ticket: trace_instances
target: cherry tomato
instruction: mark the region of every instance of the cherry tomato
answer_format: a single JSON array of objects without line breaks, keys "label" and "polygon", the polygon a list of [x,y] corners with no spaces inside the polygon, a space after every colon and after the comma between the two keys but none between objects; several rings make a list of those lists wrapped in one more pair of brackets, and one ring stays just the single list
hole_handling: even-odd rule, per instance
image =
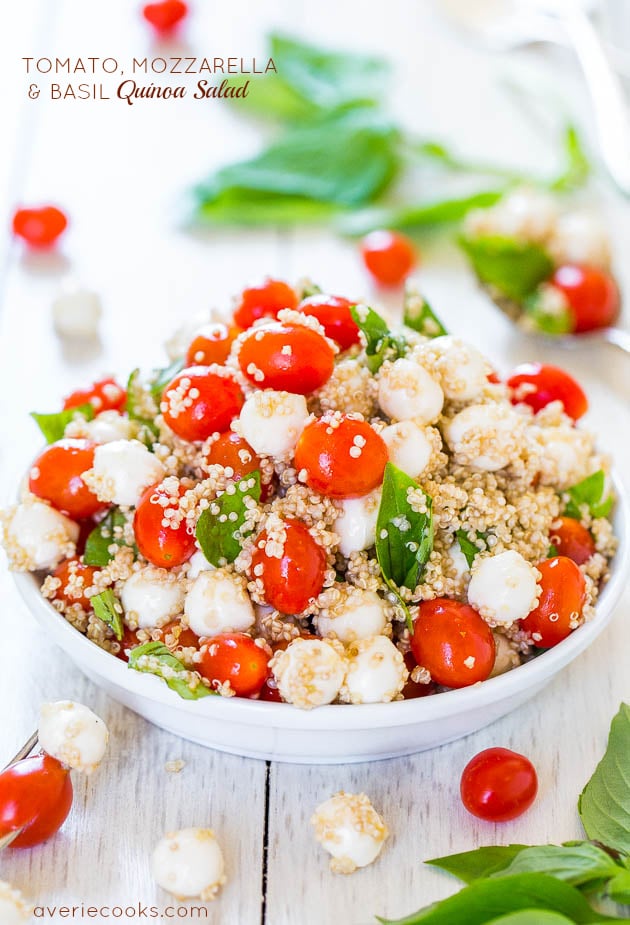
[{"label": "cherry tomato", "polygon": [[116,656],[125,662],[129,662],[129,650],[141,645],[138,637],[137,630],[133,630],[126,626],[125,625],[123,633],[123,638],[119,641],[120,649]]},{"label": "cherry tomato", "polygon": [[552,525],[550,539],[559,556],[566,556],[579,566],[585,563],[596,551],[595,543],[591,534],[580,522],[573,518],[561,516]]},{"label": "cherry tomato", "polygon": [[551,279],[552,284],[564,294],[573,318],[573,330],[578,333],[609,326],[615,322],[620,310],[620,294],[615,281],[611,275],[599,269],[583,265],[569,264],[557,267]]},{"label": "cherry tomato", "polygon": [[212,683],[216,682],[220,684],[229,683],[236,696],[247,697],[259,693],[269,673],[268,665],[270,654],[268,648],[258,645],[249,635],[242,633],[223,633],[215,636],[202,646],[200,651],[201,657],[199,672]]},{"label": "cherry tomato", "polygon": [[150,3],[144,6],[143,11],[143,15],[146,21],[150,23],[158,32],[165,33],[169,32],[187,15],[188,9],[187,4],[181,0],[161,0],[161,2]]},{"label": "cherry tomato", "polygon": [[268,702],[283,702],[277,684],[272,674],[266,680],[260,689],[259,698],[260,700]]},{"label": "cherry tomato", "polygon": [[[285,520],[283,524],[285,537],[270,538],[266,531],[259,536],[252,559],[251,570],[252,577],[262,582],[266,602],[281,612],[288,614],[300,613],[306,608],[310,600],[321,592],[325,578],[326,558],[323,548],[315,541],[304,524],[294,520]],[[265,544],[274,541],[283,545],[281,558],[267,554]]]},{"label": "cherry tomato", "polygon": [[[91,610],[90,600],[85,594],[85,590],[93,585],[96,568],[82,563],[78,557],[62,561],[53,572],[53,576],[61,581],[61,587],[55,592],[55,599],[63,601],[67,604],[80,604],[83,609],[87,611]],[[68,589],[67,586],[70,578],[72,578],[73,589]]]},{"label": "cherry tomato", "polygon": [[536,566],[542,577],[539,583],[542,589],[538,604],[520,623],[521,628],[533,639],[534,646],[538,648],[551,648],[570,635],[575,626],[575,622],[581,615],[586,598],[586,584],[584,576],[575,561],[562,555],[545,560]]},{"label": "cherry tomato", "polygon": [[325,416],[308,424],[301,434],[295,449],[295,466],[298,471],[305,470],[307,484],[315,490],[329,497],[340,499],[365,495],[382,483],[384,471],[388,458],[387,445],[367,422],[344,416],[339,418]]},{"label": "cherry tomato", "polygon": [[242,393],[236,382],[231,377],[212,372],[206,367],[199,366],[185,369],[174,378],[164,390],[160,407],[166,422],[176,435],[187,441],[202,441],[213,434],[227,430],[234,417],[239,413],[244,401]]},{"label": "cherry tomato", "polygon": [[162,627],[157,634],[159,639],[162,641],[172,650],[179,648],[199,647],[199,638],[190,628],[182,626],[181,622],[174,620]]},{"label": "cherry tomato", "polygon": [[49,446],[38,456],[30,470],[29,487],[32,493],[47,501],[58,510],[77,520],[89,517],[106,507],[90,490],[80,476],[93,466],[95,444],[85,439],[63,439]]},{"label": "cherry tomato", "polygon": [[362,240],[361,249],[364,264],[370,273],[378,283],[387,286],[397,286],[403,282],[412,270],[417,261],[417,257],[414,247],[409,239],[404,235],[394,231],[384,230],[378,230],[370,233]]},{"label": "cherry tomato", "polygon": [[411,675],[412,671],[418,666],[411,650],[405,654],[404,659],[405,663],[410,675],[402,691],[402,695],[404,699],[415,699],[427,696],[436,692],[436,685],[432,682],[426,683],[422,683],[412,680]]},{"label": "cherry tomato", "polygon": [[220,365],[224,364],[230,352],[232,343],[241,331],[233,326],[229,327],[222,323],[215,323],[206,326],[200,330],[189,346],[186,356],[186,366],[208,366],[216,363]]},{"label": "cherry tomato", "polygon": [[67,219],[63,212],[54,206],[44,206],[39,208],[24,208],[16,211],[13,218],[13,232],[34,248],[48,247],[54,243],[67,227]]},{"label": "cherry tomato", "polygon": [[436,683],[451,688],[461,688],[487,679],[492,671],[495,659],[495,641],[489,626],[471,606],[445,598],[439,598],[420,603],[418,616],[415,622],[411,648],[417,663],[427,669]]},{"label": "cherry tomato", "polygon": [[507,385],[512,390],[512,404],[525,403],[537,412],[551,402],[558,400],[562,402],[566,413],[576,421],[588,411],[588,400],[581,387],[574,378],[563,370],[555,366],[536,363],[526,363],[517,367],[507,380]]},{"label": "cherry tomato", "polygon": [[267,277],[261,284],[244,289],[239,297],[233,316],[236,325],[243,329],[247,329],[257,320],[263,317],[276,318],[279,311],[286,308],[295,309],[298,303],[298,299],[294,290],[285,282]]},{"label": "cherry tomato", "polygon": [[112,378],[106,378],[93,383],[89,388],[76,390],[65,398],[63,406],[64,410],[91,403],[97,413],[108,410],[120,411],[124,409],[127,397],[126,391]]},{"label": "cherry tomato", "polygon": [[11,842],[11,847],[29,847],[42,843],[58,831],[68,815],[72,806],[73,790],[69,772],[58,760],[45,754],[40,754],[15,763],[0,774],[0,838],[22,828],[22,833]]},{"label": "cherry tomato", "polygon": [[538,789],[537,773],[532,763],[524,756],[508,749],[495,747],[486,749],[477,754],[465,767],[462,774],[460,786],[461,799],[466,809],[473,815],[486,821],[501,822],[512,820],[524,813],[533,803]]},{"label": "cherry tomato", "polygon": [[321,294],[316,294],[303,300],[298,306],[298,311],[316,317],[325,330],[326,335],[337,343],[343,352],[355,344],[359,343],[359,329],[352,316],[350,310],[353,303],[343,297]]},{"label": "cherry tomato", "polygon": [[502,381],[496,371],[492,370],[491,372],[487,374],[487,381],[493,384],[498,384]]},{"label": "cherry tomato", "polygon": [[195,535],[188,532],[186,521],[182,520],[175,528],[169,525],[169,513],[176,510],[179,499],[186,490],[181,484],[176,498],[161,483],[148,488],[143,494],[136,508],[133,525],[136,543],[141,554],[153,565],[168,569],[181,565],[191,557],[195,550]]},{"label": "cherry tomato", "polygon": [[[237,482],[261,467],[261,460],[244,438],[232,431],[227,431],[212,443],[209,451],[206,456],[206,465],[220,465],[233,471],[230,478]],[[267,501],[272,492],[272,482],[261,482],[261,501]]]},{"label": "cherry tomato", "polygon": [[241,344],[238,360],[243,373],[255,386],[305,395],[321,387],[331,376],[334,366],[334,351],[324,337],[315,331],[303,325],[288,325],[274,322],[265,327],[253,329]]}]

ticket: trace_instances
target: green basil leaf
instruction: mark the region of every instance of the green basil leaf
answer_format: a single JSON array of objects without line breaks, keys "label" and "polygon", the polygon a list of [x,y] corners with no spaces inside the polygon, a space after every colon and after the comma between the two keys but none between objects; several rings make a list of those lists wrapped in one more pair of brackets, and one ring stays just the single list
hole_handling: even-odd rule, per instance
[{"label": "green basil leaf", "polygon": [[159,407],[163,392],[166,387],[170,382],[185,366],[185,362],[184,358],[178,358],[166,367],[161,369],[155,369],[150,380],[150,388],[151,394],[154,400]]},{"label": "green basil leaf", "polygon": [[226,101],[233,102],[239,113],[276,119],[289,122],[305,120],[314,117],[319,111],[317,106],[305,98],[278,73],[269,72],[261,75],[241,75],[230,78],[230,85],[236,88],[249,84],[247,96]]},{"label": "green basil leaf", "polygon": [[514,858],[528,846],[514,844],[505,846],[490,846],[429,860],[424,863],[437,867],[455,876],[466,883],[471,883],[476,880],[485,878],[509,865]]},{"label": "green basil leaf", "polygon": [[[159,431],[152,416],[148,417],[140,411],[142,394],[144,390],[140,381],[140,370],[137,368],[132,371],[128,378],[126,390],[127,396],[125,409],[130,420],[136,421],[143,427],[147,429],[151,436],[157,436]],[[153,393],[150,398],[154,398]]]},{"label": "green basil leaf", "polygon": [[423,296],[412,288],[408,287],[405,293],[403,322],[406,326],[426,337],[433,338],[449,334],[446,329]]},{"label": "green basil leaf", "polygon": [[568,489],[569,501],[564,511],[565,515],[581,520],[582,515],[581,506],[586,505],[591,515],[596,518],[608,516],[614,504],[614,500],[612,496],[605,497],[606,485],[606,478],[603,470],[599,470]]},{"label": "green basil leaf", "polygon": [[559,555],[558,550],[556,546],[552,543],[549,547],[547,553],[547,558],[553,558]]},{"label": "green basil leaf", "polygon": [[[463,529],[456,530],[456,537],[462,552],[466,559],[469,568],[471,568],[477,554],[481,551],[480,547],[470,540],[467,531]],[[485,540],[487,535],[478,531],[477,534],[478,538],[484,540]]]},{"label": "green basil leaf", "polygon": [[240,552],[243,538],[240,532],[245,522],[245,516],[248,509],[247,500],[252,500],[257,504],[260,499],[260,472],[257,470],[238,482],[229,484],[225,492],[215,499],[207,509],[203,511],[197,522],[196,533],[197,539],[206,558],[217,567],[233,562]]},{"label": "green basil leaf", "polygon": [[123,539],[116,535],[116,529],[125,526],[126,518],[118,508],[112,508],[90,533],[87,539],[84,552],[84,563],[91,566],[105,567],[114,557],[109,551],[109,547],[114,544],[118,546],[127,546]]},{"label": "green basil leaf", "polygon": [[618,872],[608,883],[606,887],[606,895],[616,902],[625,905],[630,904],[630,870],[627,868],[617,868]]},{"label": "green basil leaf", "polygon": [[464,196],[447,197],[442,199],[423,202],[414,205],[375,207],[366,208],[340,217],[336,225],[341,233],[353,236],[360,236],[379,228],[406,229],[423,228],[459,222],[472,209],[487,208],[497,203],[507,191],[503,189],[483,190]]},{"label": "green basil leaf", "polygon": [[327,221],[338,212],[338,208],[328,203],[317,202],[303,197],[286,196],[282,194],[260,192],[253,190],[226,190],[211,200],[201,202],[196,208],[195,219],[206,224],[221,226],[232,226],[255,227],[273,225],[311,224]]},{"label": "green basil leaf", "polygon": [[[403,587],[414,590],[420,578],[422,569],[428,560],[433,547],[433,531],[432,500],[413,479],[392,464],[388,462],[385,469],[382,493],[377,519],[375,547],[378,561],[385,579],[394,583],[398,588]],[[427,511],[422,513],[414,510],[408,499],[410,491],[424,493]]]},{"label": "green basil leaf", "polygon": [[363,305],[355,305],[350,308],[353,319],[363,334],[366,341],[365,352],[367,365],[372,374],[376,373],[385,360],[394,360],[402,356],[406,353],[407,346],[403,337],[392,333],[384,319],[372,309]]},{"label": "green basil leaf", "polygon": [[122,617],[123,609],[111,588],[106,590],[94,596],[90,599],[95,615],[112,629],[117,640],[121,641],[124,631],[124,627]]},{"label": "green basil leaf", "polygon": [[547,874],[577,887],[601,884],[620,872],[620,867],[608,853],[598,846],[589,842],[578,842],[559,846],[549,845],[526,847],[503,869],[493,872],[492,876],[506,876],[519,873],[537,872]]},{"label": "green basil leaf", "polygon": [[153,674],[164,680],[168,687],[174,691],[182,698],[188,700],[196,700],[216,693],[201,683],[196,673],[188,670],[182,662],[161,642],[150,642],[130,649],[128,667],[134,670]]},{"label": "green basil leaf", "polygon": [[564,147],[566,164],[562,172],[550,185],[551,189],[560,192],[569,192],[578,188],[584,184],[591,173],[591,166],[578,131],[574,125],[570,124],[566,126],[564,137]]},{"label": "green basil leaf", "polygon": [[48,444],[54,443],[63,438],[66,426],[77,417],[81,416],[84,420],[89,421],[93,420],[95,414],[93,405],[90,402],[82,405],[55,413],[43,414],[32,412],[30,416],[35,420]]},{"label": "green basil leaf", "polygon": [[524,315],[528,327],[532,327],[539,332],[549,335],[560,335],[570,333],[574,330],[574,319],[569,309],[563,309],[559,311],[551,311],[545,306],[545,302],[539,290],[526,297],[523,303]]},{"label": "green basil leaf", "polygon": [[570,921],[578,924],[612,921],[630,922],[626,919],[611,918],[595,911],[575,887],[545,874],[525,873],[500,878],[477,880],[453,896],[432,905],[404,918],[395,920],[379,919],[384,925],[483,925],[512,912],[538,910],[553,912],[566,916]]},{"label": "green basil leaf", "polygon": [[467,255],[478,278],[482,283],[491,286],[501,294],[519,303],[532,293],[541,282],[549,277],[553,270],[553,262],[547,253],[538,245],[498,236],[462,237],[458,241]]},{"label": "green basil leaf", "polygon": [[496,919],[492,919],[489,925],[574,925],[575,921],[559,913],[534,909],[528,909],[506,915]]},{"label": "green basil leaf", "polygon": [[626,854],[630,853],[630,706],[622,703],[619,711],[612,721],[606,752],[579,798],[578,809],[584,829],[590,839],[596,840]]}]

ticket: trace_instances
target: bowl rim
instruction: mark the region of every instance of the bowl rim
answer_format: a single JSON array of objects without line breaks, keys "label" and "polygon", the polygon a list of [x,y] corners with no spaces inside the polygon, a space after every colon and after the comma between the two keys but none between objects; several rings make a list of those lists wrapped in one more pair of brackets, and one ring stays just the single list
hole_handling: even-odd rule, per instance
[{"label": "bowl rim", "polygon": [[467,687],[443,692],[436,696],[376,704],[330,704],[308,711],[299,709],[290,704],[237,698],[208,697],[195,701],[183,700],[159,678],[132,670],[121,660],[102,649],[78,631],[42,596],[36,573],[12,572],[12,576],[23,599],[39,623],[49,630],[55,641],[93,681],[92,671],[99,678],[141,698],[147,698],[172,709],[195,714],[201,719],[245,725],[264,723],[272,728],[311,730],[353,730],[427,723],[489,705],[507,698],[525,688],[543,684],[587,648],[608,624],[625,586],[626,571],[630,565],[630,499],[619,478],[612,472],[611,479],[616,498],[613,522],[619,545],[611,563],[611,574],[596,603],[596,615],[556,646],[513,670]]}]

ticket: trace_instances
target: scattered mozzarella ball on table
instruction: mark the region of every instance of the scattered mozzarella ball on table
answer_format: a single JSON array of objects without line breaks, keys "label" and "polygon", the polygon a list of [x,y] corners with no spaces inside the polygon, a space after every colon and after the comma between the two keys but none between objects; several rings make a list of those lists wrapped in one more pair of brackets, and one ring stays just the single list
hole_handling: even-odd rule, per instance
[{"label": "scattered mozzarella ball on table", "polygon": [[180,900],[199,898],[205,902],[213,900],[226,880],[224,860],[221,849],[212,830],[208,829],[191,827],[165,835],[155,848],[152,858],[152,871],[154,879],[164,889]]},{"label": "scattered mozzarella ball on table", "polygon": [[256,453],[265,455],[282,456],[293,450],[308,418],[307,404],[303,395],[268,390],[253,392],[246,400],[240,413],[239,424],[242,435]]},{"label": "scattered mozzarella ball on table", "polygon": [[402,654],[389,638],[382,635],[376,635],[353,642],[348,648],[347,653],[348,662],[345,680],[341,693],[341,700],[355,704],[390,702],[398,697],[406,682],[409,674]]},{"label": "scattered mozzarella ball on table", "polygon": [[95,770],[103,759],[107,748],[109,733],[104,721],[83,704],[70,701],[60,701],[43,704],[41,708],[38,735],[39,744],[46,753],[68,767],[89,774]]},{"label": "scattered mozzarella ball on table", "polygon": [[375,543],[377,517],[382,493],[380,487],[366,495],[356,498],[344,499],[337,502],[340,512],[332,526],[339,539],[339,548],[342,554],[347,557],[352,553],[367,549]]},{"label": "scattered mozzarella ball on table", "polygon": [[223,568],[202,571],[194,580],[186,595],[184,613],[190,629],[199,636],[213,636],[227,631],[244,632],[251,628],[255,621],[254,609],[248,593],[245,579]]},{"label": "scattered mozzarella ball on table", "polygon": [[184,586],[177,576],[169,574],[162,570],[148,566],[133,573],[123,586],[121,593],[121,602],[126,615],[136,621],[139,628],[149,628],[162,625],[181,612],[184,606],[185,594]]},{"label": "scattered mozzarella ball on table", "polygon": [[458,462],[476,470],[493,472],[503,468],[518,456],[521,448],[524,426],[522,417],[510,408],[499,404],[479,404],[468,406],[458,413],[446,424],[444,432],[446,441]]},{"label": "scattered mozzarella ball on table", "polygon": [[64,559],[74,555],[79,533],[79,525],[43,501],[30,496],[19,504],[5,512],[2,523],[4,545],[12,568],[19,571],[47,569],[53,569]]},{"label": "scattered mozzarella ball on table", "polygon": [[432,424],[438,419],[444,403],[444,393],[438,384],[423,367],[409,359],[404,358],[382,365],[378,382],[378,402],[383,411],[391,418],[399,421],[413,419],[419,424]]},{"label": "scattered mozzarella ball on table", "polygon": [[328,853],[332,855],[330,866],[333,872],[348,874],[373,862],[378,856],[389,834],[387,827],[372,805],[366,794],[348,794],[341,791],[317,808],[311,819],[311,823],[314,827],[316,839]]},{"label": "scattered mozzarella ball on table", "polygon": [[101,501],[121,505],[136,505],[145,489],[162,479],[165,474],[164,466],[143,444],[136,440],[116,440],[105,444],[97,446],[94,453],[94,466],[84,475],[84,481]]},{"label": "scattered mozzarella ball on table", "polygon": [[386,426],[381,432],[380,435],[387,445],[389,458],[392,463],[412,478],[416,478],[421,475],[430,463],[434,449],[434,444],[430,438],[429,431],[433,429],[439,440],[439,434],[434,428],[422,427],[412,421],[408,420]]},{"label": "scattered mozzarella ball on table", "polygon": [[90,290],[82,288],[75,288],[63,292],[53,301],[52,310],[54,326],[58,334],[71,338],[90,339],[96,338],[100,319],[102,315],[102,304],[98,294]]},{"label": "scattered mozzarella ball on table", "polygon": [[334,640],[326,640],[297,638],[283,651],[278,651],[269,664],[281,695],[285,701],[304,709],[308,709],[331,703],[337,696],[344,680],[346,665],[346,661],[342,645]]},{"label": "scattered mozzarella ball on table", "polygon": [[4,881],[0,881],[0,922],[4,925],[21,925],[31,919],[32,911],[32,907],[27,903],[19,890],[12,888],[10,884]]},{"label": "scattered mozzarella ball on table", "polygon": [[334,637],[344,644],[382,633],[387,624],[387,604],[376,592],[362,589],[348,585],[338,588],[339,599],[318,614],[315,620],[318,632],[323,637]]},{"label": "scattered mozzarella ball on table", "polygon": [[529,563],[515,550],[508,550],[497,555],[483,558],[473,563],[468,591],[468,602],[491,624],[509,626],[515,621],[525,618],[536,605],[540,592],[538,582],[539,574],[535,567]]}]

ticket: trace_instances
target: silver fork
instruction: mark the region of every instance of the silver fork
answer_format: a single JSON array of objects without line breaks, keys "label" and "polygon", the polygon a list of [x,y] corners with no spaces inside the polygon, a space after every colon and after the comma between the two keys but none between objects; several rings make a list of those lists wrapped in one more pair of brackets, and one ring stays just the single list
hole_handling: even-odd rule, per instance
[{"label": "silver fork", "polygon": [[[16,754],[8,763],[3,770],[5,770],[17,762],[29,756],[37,745],[38,741],[38,735],[35,731],[19,750]],[[9,846],[21,833],[23,829],[18,829],[0,838],[0,850]]]}]

